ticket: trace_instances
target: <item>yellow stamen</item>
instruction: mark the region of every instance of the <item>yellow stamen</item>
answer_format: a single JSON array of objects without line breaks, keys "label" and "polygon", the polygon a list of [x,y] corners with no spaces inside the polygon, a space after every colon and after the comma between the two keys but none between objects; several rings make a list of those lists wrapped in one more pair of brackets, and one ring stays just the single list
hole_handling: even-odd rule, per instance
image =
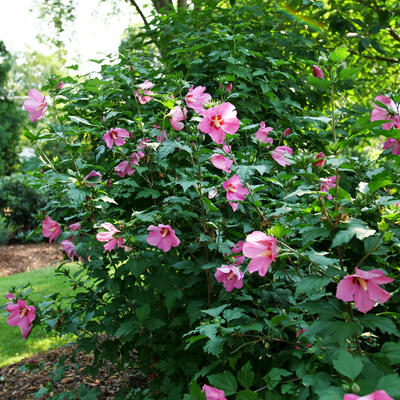
[{"label": "yellow stamen", "polygon": [[271,253],[271,249],[268,249],[268,250],[264,252],[259,255],[261,257],[271,257],[272,251]]},{"label": "yellow stamen", "polygon": [[366,292],[367,288],[366,281],[363,279],[359,277],[357,279],[359,284],[360,284]]},{"label": "yellow stamen", "polygon": [[227,279],[230,280],[232,280],[233,279],[235,275],[234,272],[231,272]]},{"label": "yellow stamen", "polygon": [[23,318],[28,312],[29,311],[25,308],[21,308],[23,309],[20,311],[20,318]]},{"label": "yellow stamen", "polygon": [[168,228],[164,228],[160,231],[162,232],[162,237],[166,237],[169,233],[169,229]]}]

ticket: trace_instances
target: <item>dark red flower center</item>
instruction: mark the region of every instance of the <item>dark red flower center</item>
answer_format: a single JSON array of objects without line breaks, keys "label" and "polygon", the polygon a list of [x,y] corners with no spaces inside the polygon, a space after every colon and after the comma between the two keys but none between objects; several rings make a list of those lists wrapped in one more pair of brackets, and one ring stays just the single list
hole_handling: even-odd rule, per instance
[{"label": "dark red flower center", "polygon": [[217,115],[211,119],[211,124],[209,125],[213,126],[218,129],[219,128],[224,124],[224,121],[221,116]]}]

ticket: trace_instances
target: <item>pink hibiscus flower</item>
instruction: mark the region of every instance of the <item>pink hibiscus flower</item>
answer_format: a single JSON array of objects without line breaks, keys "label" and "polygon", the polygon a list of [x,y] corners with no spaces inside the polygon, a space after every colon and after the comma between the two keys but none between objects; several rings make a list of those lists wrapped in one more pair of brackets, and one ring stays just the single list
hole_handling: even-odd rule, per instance
[{"label": "pink hibiscus flower", "polygon": [[157,129],[160,133],[160,135],[156,135],[158,136],[156,138],[158,143],[162,143],[167,139],[167,135],[166,131],[162,131],[159,125],[154,124],[153,127]]},{"label": "pink hibiscus flower", "polygon": [[233,87],[232,83],[229,83],[226,88],[226,91],[229,93],[232,91]]},{"label": "pink hibiscus flower", "polygon": [[375,101],[378,101],[388,108],[384,108],[374,103],[373,104],[374,110],[372,110],[370,121],[383,120],[393,120],[393,119],[397,112],[397,107],[395,102],[391,99],[383,95],[382,95],[375,97]]},{"label": "pink hibiscus flower", "polygon": [[225,157],[221,154],[213,154],[210,159],[210,162],[217,168],[229,173],[231,172],[229,169],[233,162],[233,161]]},{"label": "pink hibiscus flower", "polygon": [[384,150],[387,149],[392,148],[392,154],[396,155],[400,155],[400,142],[397,140],[392,138],[388,138],[386,142],[384,144],[382,149]]},{"label": "pink hibiscus flower", "polygon": [[389,283],[393,281],[393,279],[386,276],[382,270],[374,269],[366,272],[355,267],[356,273],[352,275],[346,276],[339,283],[337,288],[336,297],[346,302],[354,301],[354,307],[364,313],[372,309],[376,303],[385,303],[391,297],[389,293],[381,288],[379,285]]},{"label": "pink hibiscus flower", "polygon": [[80,230],[81,229],[81,225],[78,221],[78,223],[76,223],[69,225],[69,229],[72,231]]},{"label": "pink hibiscus flower", "polygon": [[[226,190],[227,200],[235,200],[242,201],[244,200],[244,196],[249,194],[247,187],[243,187],[239,177],[236,173],[234,176],[223,183],[223,188]],[[229,201],[229,203],[234,211],[236,211],[238,207],[238,204],[233,202]]]},{"label": "pink hibiscus flower", "polygon": [[177,247],[180,243],[180,241],[175,234],[175,231],[168,225],[159,224],[159,226],[150,225],[147,230],[152,231],[149,235],[146,240],[149,245],[155,246],[167,253],[172,247]]},{"label": "pink hibiscus flower", "polygon": [[[320,191],[327,193],[328,193],[329,189],[330,189],[336,186],[336,176],[334,176],[330,177],[321,179],[321,186]],[[329,194],[328,194],[327,198],[331,201],[333,197]],[[340,175],[338,178],[340,179]]]},{"label": "pink hibiscus flower", "polygon": [[[263,121],[260,123],[260,127],[255,136],[256,139],[259,139],[262,143],[271,144],[273,143],[273,139],[268,137],[269,132],[273,131],[273,128],[269,127],[265,127],[265,123]],[[271,146],[265,146],[268,148]]]},{"label": "pink hibiscus flower", "polygon": [[290,128],[288,128],[284,131],[283,136],[286,137],[290,135]]},{"label": "pink hibiscus flower", "polygon": [[25,100],[24,103],[25,110],[29,112],[29,118],[31,122],[35,122],[43,117],[44,114],[48,107],[48,105],[45,101],[45,96],[43,96],[35,89],[31,89],[29,92],[30,99]]},{"label": "pink hibiscus flower", "polygon": [[35,312],[36,308],[33,306],[28,306],[24,300],[18,300],[17,303],[10,304],[6,306],[6,309],[10,314],[7,320],[7,324],[11,326],[17,326],[23,329],[28,329],[33,321],[35,320],[36,316]]},{"label": "pink hibiscus flower", "polygon": [[244,276],[243,272],[239,270],[236,266],[232,265],[222,265],[219,269],[218,267],[215,276],[216,280],[219,282],[223,282],[227,292],[233,291],[233,288],[241,289],[243,286],[243,280],[242,282]]},{"label": "pink hibiscus flower", "polygon": [[345,394],[343,400],[358,400],[356,399],[363,400],[395,400],[387,394],[384,390],[378,390],[368,395],[361,397],[358,396],[354,394]]},{"label": "pink hibiscus flower", "polygon": [[231,151],[231,146],[224,143],[223,142],[222,148],[225,153],[229,154]]},{"label": "pink hibiscus flower", "polygon": [[207,93],[204,93],[206,89],[206,87],[199,86],[194,89],[193,90],[193,85],[192,85],[188,93],[185,97],[185,102],[188,107],[193,109],[196,113],[200,113],[204,111],[204,105],[208,103],[211,99],[211,95]]},{"label": "pink hibiscus flower", "polygon": [[124,139],[122,138],[126,138],[130,137],[130,135],[128,131],[124,129],[118,128],[114,128],[110,130],[103,136],[103,138],[106,143],[107,147],[111,149],[115,143],[116,146],[121,146],[125,144],[126,143]]},{"label": "pink hibiscus flower", "polygon": [[286,152],[290,155],[294,154],[293,153],[293,149],[287,146],[279,146],[274,149],[271,154],[272,157],[276,162],[284,167],[290,164],[289,160],[285,157]]},{"label": "pink hibiscus flower", "polygon": [[249,265],[249,272],[252,273],[258,270],[259,276],[265,276],[271,264],[275,259],[278,254],[277,242],[275,238],[268,236],[264,233],[259,231],[255,231],[246,237],[246,241],[243,246],[243,252],[244,256],[251,258]]},{"label": "pink hibiscus flower", "polygon": [[171,125],[174,129],[179,131],[183,129],[184,125],[181,121],[186,120],[187,116],[187,110],[185,107],[182,113],[182,110],[178,105],[171,110],[170,114],[169,114],[172,118],[169,119]]},{"label": "pink hibiscus flower", "polygon": [[221,145],[225,139],[226,133],[233,134],[239,129],[239,121],[236,115],[235,107],[230,103],[225,102],[219,105],[217,105],[207,110],[203,111],[202,116],[204,117],[198,125],[198,127],[201,132],[209,134],[214,142]]},{"label": "pink hibiscus flower", "polygon": [[313,75],[314,77],[323,79],[325,78],[323,70],[318,66],[317,65],[313,65],[312,70],[313,68]]},{"label": "pink hibiscus flower", "polygon": [[[123,161],[114,168],[114,172],[119,176],[123,178],[124,178],[127,173],[129,177],[130,176],[135,172],[135,169],[132,169],[131,165],[133,164],[132,159],[130,160],[132,161]],[[130,156],[135,155],[134,157],[137,157],[135,152]],[[136,159],[134,159],[135,161],[136,163]]]},{"label": "pink hibiscus flower", "polygon": [[59,224],[55,221],[51,220],[49,216],[45,216],[47,217],[42,221],[42,235],[45,237],[49,237],[49,244],[53,239],[57,239],[58,237],[61,233],[61,229]]},{"label": "pink hibiscus flower", "polygon": [[26,329],[20,327],[20,332],[22,336],[22,339],[25,340],[28,338],[32,330],[33,326],[34,325],[31,325]]},{"label": "pink hibiscus flower", "polygon": [[93,183],[100,181],[102,177],[101,173],[96,171],[91,171],[84,179],[84,181],[86,181],[91,178],[90,182],[84,182],[84,185],[87,186],[93,187],[96,186],[96,183]]},{"label": "pink hibiscus flower", "polygon": [[105,229],[109,232],[103,232],[99,233],[96,235],[96,239],[101,242],[108,242],[104,245],[104,249],[110,251],[114,250],[116,244],[117,244],[119,249],[122,246],[123,242],[123,238],[115,238],[112,236],[116,233],[117,233],[121,232],[115,228],[113,224],[106,222],[102,224],[101,223],[100,227]]},{"label": "pink hibiscus flower", "polygon": [[[235,244],[235,245],[230,247],[233,253],[241,253],[243,249],[243,242],[242,240]],[[239,266],[245,261],[245,256],[241,255],[237,255],[237,256],[232,257],[237,260],[234,263],[234,265]]]},{"label": "pink hibiscus flower", "polygon": [[205,392],[206,398],[206,400],[226,400],[224,391],[223,390],[219,390],[210,386],[206,385],[204,385],[202,389],[202,392]]},{"label": "pink hibiscus flower", "polygon": [[146,81],[140,84],[139,85],[139,89],[137,89],[135,93],[140,103],[141,104],[145,104],[150,101],[154,97],[148,96],[155,94],[147,89],[149,89],[155,86],[155,84],[154,84],[148,80],[146,80]]},{"label": "pink hibiscus flower", "polygon": [[4,297],[8,300],[12,300],[11,301],[15,299],[16,297],[16,295],[14,294],[9,293]]},{"label": "pink hibiscus flower", "polygon": [[321,152],[317,154],[316,158],[317,162],[316,160],[313,164],[314,167],[322,167],[325,163],[325,154],[322,152]]}]

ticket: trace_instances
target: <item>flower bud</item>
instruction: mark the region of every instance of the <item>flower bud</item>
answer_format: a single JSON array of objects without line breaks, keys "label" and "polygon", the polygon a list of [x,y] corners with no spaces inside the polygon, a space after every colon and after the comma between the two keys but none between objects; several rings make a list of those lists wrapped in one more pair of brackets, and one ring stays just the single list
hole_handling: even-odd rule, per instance
[{"label": "flower bud", "polygon": [[285,137],[289,136],[290,132],[290,128],[288,128],[284,131],[283,136]]},{"label": "flower bud", "polygon": [[106,185],[107,187],[111,186],[111,183],[109,179],[108,178]]},{"label": "flower bud", "polygon": [[351,387],[351,392],[355,394],[358,394],[361,390],[361,388],[354,382]]},{"label": "flower bud", "polygon": [[347,393],[351,391],[350,385],[346,384],[343,384],[342,387],[343,390]]},{"label": "flower bud", "polygon": [[64,84],[62,80],[57,86],[57,89],[61,90],[62,89]]},{"label": "flower bud", "polygon": [[231,92],[233,87],[232,83],[229,83],[226,88],[226,90],[229,94]]},{"label": "flower bud", "polygon": [[314,77],[323,79],[325,78],[324,73],[320,67],[316,65],[313,65],[313,75]]}]

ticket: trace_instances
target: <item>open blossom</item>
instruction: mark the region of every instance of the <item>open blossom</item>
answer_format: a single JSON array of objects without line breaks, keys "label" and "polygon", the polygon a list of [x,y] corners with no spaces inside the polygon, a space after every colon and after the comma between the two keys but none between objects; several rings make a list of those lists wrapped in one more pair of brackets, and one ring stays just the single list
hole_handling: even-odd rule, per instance
[{"label": "open blossom", "polygon": [[[243,187],[239,177],[236,173],[234,176],[223,183],[223,188],[226,190],[227,200],[235,200],[242,201],[244,200],[244,196],[249,194],[247,187]],[[238,207],[238,204],[233,202],[229,201],[229,203],[234,211],[236,211]]]},{"label": "open blossom", "polygon": [[373,104],[374,110],[372,110],[370,121],[383,120],[393,120],[394,117],[397,112],[397,107],[395,102],[391,99],[383,95],[379,95],[381,96],[378,96],[373,100],[378,101],[387,107],[387,108],[382,107],[374,103]]},{"label": "open blossom", "polygon": [[42,221],[42,235],[45,237],[49,237],[49,244],[53,239],[57,239],[58,237],[61,233],[61,229],[59,224],[55,221],[51,220],[49,216],[45,216],[47,217]]},{"label": "open blossom", "polygon": [[201,132],[209,134],[214,142],[221,145],[225,139],[226,133],[233,134],[239,129],[239,120],[236,116],[236,111],[234,106],[230,103],[225,102],[202,112],[203,119],[198,125],[198,127]]},{"label": "open blossom", "polygon": [[275,238],[268,236],[264,233],[259,231],[255,231],[246,237],[246,241],[243,246],[243,255],[251,259],[249,266],[249,272],[252,273],[258,270],[259,276],[265,276],[271,264],[275,259],[278,254],[277,242]]},{"label": "open blossom", "polygon": [[76,223],[69,225],[69,229],[72,231],[80,230],[81,229],[81,225],[78,221],[78,223]]},{"label": "open blossom", "polygon": [[7,320],[7,324],[11,326],[17,326],[23,329],[28,329],[33,321],[35,320],[36,316],[35,312],[36,308],[33,306],[28,306],[24,300],[19,300],[15,303],[6,305],[6,309],[10,314]]},{"label": "open blossom", "polygon": [[279,146],[274,149],[271,154],[272,157],[276,162],[284,167],[290,164],[289,160],[285,157],[286,152],[290,155],[294,154],[293,153],[293,149],[287,146]]},{"label": "open blossom", "polygon": [[318,66],[317,65],[313,65],[312,70],[313,68],[313,75],[314,77],[323,79],[325,78],[323,70]]},{"label": "open blossom", "polygon": [[206,400],[226,400],[224,391],[223,390],[219,390],[210,386],[206,385],[204,385],[202,389],[202,392],[205,392],[206,398]]},{"label": "open blossom", "polygon": [[112,251],[115,247],[116,243],[117,244],[119,249],[122,246],[123,242],[123,238],[115,238],[112,236],[116,233],[117,233],[121,232],[115,228],[113,224],[106,222],[102,224],[101,223],[100,227],[105,229],[109,232],[103,232],[99,233],[96,235],[96,239],[101,242],[108,242],[104,245],[104,249],[107,250]]},{"label": "open blossom", "polygon": [[225,157],[221,154],[213,154],[210,159],[210,162],[217,168],[229,173],[231,172],[229,169],[233,162],[233,161]]},{"label": "open blossom", "polygon": [[96,186],[96,183],[93,183],[100,181],[102,177],[101,173],[96,171],[91,171],[84,179],[84,181],[86,181],[92,177],[91,182],[84,182],[84,185],[87,186],[92,186],[90,187]]},{"label": "open blossom", "polygon": [[124,178],[127,173],[129,177],[130,176],[135,172],[135,169],[132,169],[131,164],[132,166],[132,161],[128,161],[124,160],[114,168],[114,172],[119,176],[123,178]]},{"label": "open blossom", "polygon": [[392,154],[396,155],[400,155],[400,142],[397,140],[392,138],[388,138],[386,142],[384,144],[382,149],[384,150],[387,149],[392,148]]},{"label": "open blossom", "polygon": [[[243,248],[243,242],[242,240],[235,244],[235,245],[230,247],[233,253],[241,253]],[[232,257],[236,260],[234,263],[234,265],[239,266],[245,261],[245,256],[241,255],[237,255]]]},{"label": "open blossom", "polygon": [[356,399],[363,400],[395,400],[390,396],[383,390],[376,390],[376,391],[368,395],[360,397],[355,394],[345,394],[343,400],[358,400]]},{"label": "open blossom", "polygon": [[167,253],[172,247],[176,247],[180,244],[180,240],[176,237],[175,232],[170,225],[159,224],[159,226],[150,225],[147,230],[152,231],[146,239],[147,243],[153,246],[157,246],[157,247]]},{"label": "open blossom", "polygon": [[136,90],[136,95],[138,99],[141,104],[145,104],[151,100],[152,100],[152,97],[148,95],[152,95],[155,94],[147,89],[149,89],[156,85],[154,84],[148,80],[146,80],[146,81],[140,84],[139,85],[139,89]]},{"label": "open blossom", "polygon": [[[255,138],[260,140],[262,143],[271,144],[273,143],[273,139],[268,137],[269,132],[273,131],[273,128],[269,127],[266,127],[264,122],[263,121],[260,123],[260,127],[257,132],[255,136]],[[268,149],[271,146],[267,146]]]},{"label": "open blossom", "polygon": [[[330,177],[321,179],[321,186],[320,190],[323,192],[328,193],[329,189],[334,188],[336,185],[336,176],[334,176]],[[327,197],[330,201],[333,198],[329,193]],[[340,179],[340,176],[337,177]]]},{"label": "open blossom", "polygon": [[206,93],[204,93],[206,89],[206,87],[199,86],[194,89],[193,90],[193,85],[192,85],[188,93],[185,97],[185,102],[188,107],[193,109],[196,113],[200,113],[204,111],[204,105],[208,103],[211,99],[212,98],[210,94]]},{"label": "open blossom", "polygon": [[126,138],[130,137],[130,135],[128,131],[124,129],[118,128],[114,128],[110,130],[103,136],[103,138],[106,143],[107,147],[111,149],[115,143],[116,146],[121,146],[125,144],[126,143],[124,139],[122,138]]},{"label": "open blossom", "polygon": [[354,307],[364,313],[372,309],[376,303],[385,303],[391,297],[389,293],[380,287],[379,285],[389,283],[393,281],[393,279],[386,276],[382,270],[374,269],[366,272],[355,267],[356,273],[352,275],[346,276],[339,283],[337,287],[336,297],[346,302],[354,301]]},{"label": "open blossom", "polygon": [[233,288],[241,289],[243,286],[243,281],[244,273],[237,268],[236,266],[232,265],[222,265],[219,269],[218,267],[215,276],[216,280],[219,282],[223,282],[227,292],[233,291]]},{"label": "open blossom", "polygon": [[183,129],[184,125],[181,121],[186,120],[187,116],[187,110],[185,107],[182,113],[182,109],[178,106],[175,106],[171,111],[169,115],[171,117],[169,120],[171,124],[171,125],[174,129],[179,131]]},{"label": "open blossom", "polygon": [[24,103],[25,110],[29,112],[29,118],[31,122],[35,122],[43,117],[44,114],[48,107],[48,105],[45,101],[45,96],[43,96],[35,89],[31,89],[29,92],[30,99],[25,100]]},{"label": "open blossom", "polygon": [[321,152],[317,154],[316,159],[319,161],[314,162],[313,165],[315,167],[322,167],[325,163],[325,154],[322,152]]}]

